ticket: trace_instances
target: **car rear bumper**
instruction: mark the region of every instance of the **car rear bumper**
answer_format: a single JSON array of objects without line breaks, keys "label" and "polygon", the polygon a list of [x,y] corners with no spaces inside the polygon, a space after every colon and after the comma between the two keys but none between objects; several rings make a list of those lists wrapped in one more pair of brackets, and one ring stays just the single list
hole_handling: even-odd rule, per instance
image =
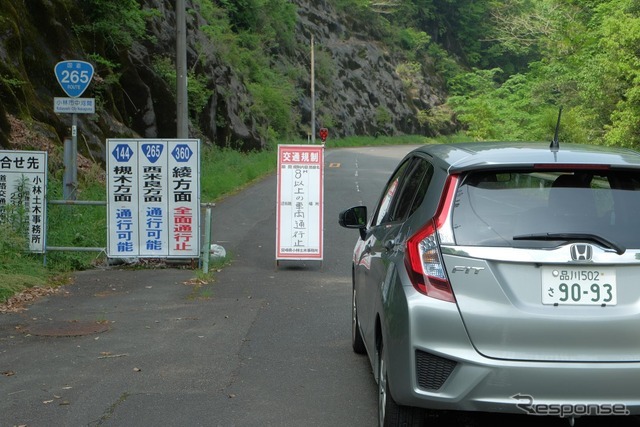
[{"label": "car rear bumper", "polygon": [[[390,392],[398,404],[436,409],[496,412],[520,414],[570,416],[573,411],[577,415],[617,415],[640,414],[640,395],[636,392],[640,379],[640,362],[568,362],[512,361],[487,358],[477,352],[469,340],[455,304],[430,300],[429,310],[414,310],[410,295],[406,307],[409,321],[408,334],[388,334],[385,338],[389,344],[388,363]],[[392,320],[388,327],[396,331]]]},{"label": "car rear bumper", "polygon": [[417,360],[425,353],[416,349],[412,366],[414,374],[410,392],[402,402],[407,405],[456,410],[500,412],[540,415],[561,415],[557,412],[562,410],[565,416],[573,409],[578,415],[588,407],[589,412],[581,415],[624,415],[640,413],[640,399],[637,394],[637,385],[640,381],[640,363],[593,364],[577,363],[528,363],[522,362],[510,363],[502,361],[498,364],[494,361],[480,358],[459,359],[437,356],[440,360],[452,363],[454,367],[438,389],[428,388],[435,383],[423,380],[430,375],[418,366]]}]

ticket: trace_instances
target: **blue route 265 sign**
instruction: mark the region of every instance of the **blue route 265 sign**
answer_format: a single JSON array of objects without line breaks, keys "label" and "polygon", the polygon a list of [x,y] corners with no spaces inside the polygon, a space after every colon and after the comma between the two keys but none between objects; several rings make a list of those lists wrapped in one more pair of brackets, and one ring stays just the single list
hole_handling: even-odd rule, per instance
[{"label": "blue route 265 sign", "polygon": [[62,61],[56,64],[55,69],[56,78],[67,95],[72,98],[80,97],[87,88],[92,79],[94,71],[93,65],[85,61],[71,60],[66,61]]},{"label": "blue route 265 sign", "polygon": [[142,144],[141,147],[143,153],[150,163],[155,164],[159,159],[163,151],[164,145],[162,144]]}]

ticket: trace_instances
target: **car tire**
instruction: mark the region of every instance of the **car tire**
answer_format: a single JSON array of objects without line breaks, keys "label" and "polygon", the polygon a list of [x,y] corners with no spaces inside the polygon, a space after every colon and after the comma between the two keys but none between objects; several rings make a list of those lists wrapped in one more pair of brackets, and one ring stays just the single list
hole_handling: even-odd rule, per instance
[{"label": "car tire", "polygon": [[356,302],[356,295],[355,284],[352,289],[352,347],[354,352],[358,354],[366,354],[366,349],[361,333],[359,325]]},{"label": "car tire", "polygon": [[384,345],[380,343],[378,354],[378,413],[379,427],[393,427],[397,426],[414,427],[418,427],[423,425],[425,411],[419,408],[398,405],[394,400],[390,392],[389,383],[386,366],[386,358],[384,352]]}]

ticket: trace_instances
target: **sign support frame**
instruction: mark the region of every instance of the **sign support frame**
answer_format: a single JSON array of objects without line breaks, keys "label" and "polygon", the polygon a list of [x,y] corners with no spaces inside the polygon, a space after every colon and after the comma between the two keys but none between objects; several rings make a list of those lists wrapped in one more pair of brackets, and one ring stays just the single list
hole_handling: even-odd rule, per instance
[{"label": "sign support frame", "polygon": [[302,261],[323,261],[324,233],[324,145],[310,145],[278,144],[276,236],[275,261],[277,268],[283,260]]}]

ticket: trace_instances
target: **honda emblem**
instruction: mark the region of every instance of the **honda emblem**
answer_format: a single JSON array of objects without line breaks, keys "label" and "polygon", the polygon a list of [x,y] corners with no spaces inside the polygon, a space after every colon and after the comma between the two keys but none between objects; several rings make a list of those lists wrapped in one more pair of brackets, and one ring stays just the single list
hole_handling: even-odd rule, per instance
[{"label": "honda emblem", "polygon": [[570,251],[571,255],[571,259],[575,261],[592,261],[592,254],[593,250],[591,245],[585,244],[575,244],[571,246]]}]

